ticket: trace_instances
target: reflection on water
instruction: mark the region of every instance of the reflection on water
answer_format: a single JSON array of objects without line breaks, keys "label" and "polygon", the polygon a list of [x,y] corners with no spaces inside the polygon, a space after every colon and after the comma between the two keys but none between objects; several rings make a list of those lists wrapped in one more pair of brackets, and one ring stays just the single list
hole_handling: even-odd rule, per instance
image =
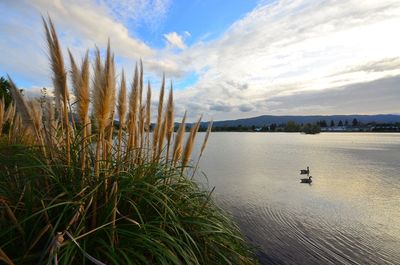
[{"label": "reflection on water", "polygon": [[[400,134],[340,133],[328,133],[316,135],[309,135],[277,133],[212,133],[206,151],[200,163],[201,170],[207,174],[210,186],[216,186],[216,197],[222,207],[232,213],[242,230],[253,244],[260,246],[260,258],[263,263],[274,264],[400,264]],[[300,184],[299,170],[310,166],[313,184]]]}]

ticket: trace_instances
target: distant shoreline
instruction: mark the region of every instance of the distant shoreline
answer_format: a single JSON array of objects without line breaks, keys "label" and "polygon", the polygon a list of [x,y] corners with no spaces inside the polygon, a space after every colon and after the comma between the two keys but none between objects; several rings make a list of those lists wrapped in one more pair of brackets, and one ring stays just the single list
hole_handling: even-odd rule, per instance
[{"label": "distant shoreline", "polygon": [[[297,133],[304,134],[306,133],[298,132],[294,132],[276,131],[258,131],[260,132],[254,131],[212,131],[212,133],[224,133],[228,132],[237,133],[273,133],[271,134],[278,133],[284,133],[295,134]],[[332,133],[380,133],[400,133],[400,131],[324,131],[317,134]]]}]

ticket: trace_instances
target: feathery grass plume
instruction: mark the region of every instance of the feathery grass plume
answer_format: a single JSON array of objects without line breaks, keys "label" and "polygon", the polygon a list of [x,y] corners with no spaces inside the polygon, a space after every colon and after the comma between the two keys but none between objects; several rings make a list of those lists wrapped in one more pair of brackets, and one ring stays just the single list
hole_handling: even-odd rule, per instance
[{"label": "feathery grass plume", "polygon": [[212,119],[209,123],[205,137],[200,151],[200,157],[201,157],[206,147],[208,140],[210,134],[212,130],[213,121]]},{"label": "feathery grass plume", "polygon": [[81,160],[81,168],[84,172],[86,162],[87,132],[87,128],[89,120],[89,116],[88,115],[90,99],[89,80],[89,66],[88,51],[87,51],[83,60],[82,61],[81,69],[79,69],[73,57],[72,53],[68,50],[70,58],[71,64],[71,78],[75,96],[77,100],[77,112],[79,120],[83,126],[82,135],[82,146],[80,154]]},{"label": "feathery grass plume", "polygon": [[62,54],[61,47],[59,43],[55,28],[52,21],[49,16],[47,23],[43,16],[42,18],[45,29],[48,47],[50,56],[51,66],[53,73],[53,81],[55,93],[56,101],[56,107],[61,110],[60,103],[60,98],[62,101],[62,105],[63,109],[62,114],[64,121],[64,125],[66,129],[65,141],[67,154],[67,159],[68,165],[70,162],[70,130],[68,112],[69,99],[69,95],[67,85],[67,74],[64,67],[64,60]]},{"label": "feathery grass plume", "polygon": [[186,119],[187,113],[185,110],[185,112],[178,130],[175,139],[174,148],[172,156],[172,160],[174,167],[181,157],[183,149],[182,145],[183,143],[184,136],[186,125],[185,123]]},{"label": "feathery grass plume", "polygon": [[153,159],[157,159],[156,158],[158,155],[158,142],[159,134],[161,127],[162,118],[163,102],[165,86],[165,74],[163,74],[162,84],[161,87],[159,97],[158,110],[157,119],[155,127],[153,134]]},{"label": "feathery grass plume", "polygon": [[114,126],[115,107],[116,103],[116,89],[115,68],[115,61],[114,54],[113,54],[110,59],[109,64],[110,62],[109,71],[109,83],[108,87],[112,88],[111,100],[110,105],[111,103],[111,114],[109,120],[110,120],[108,124],[108,143],[107,157],[111,156],[110,155],[110,151],[112,143],[112,138]]},{"label": "feathery grass plume", "polygon": [[120,87],[118,98],[118,108],[117,106],[119,121],[119,126],[121,130],[125,127],[125,123],[127,107],[126,96],[127,98],[126,89],[126,84],[124,70],[122,70],[121,78]]},{"label": "feathery grass plume", "polygon": [[140,74],[139,79],[140,91],[139,95],[140,109],[142,106],[142,98],[144,85],[143,80],[143,72],[144,72],[142,59],[140,59]]},{"label": "feathery grass plume", "polygon": [[145,119],[144,112],[144,108],[146,108],[141,106],[143,105],[139,104],[138,113],[138,119],[137,124],[138,128],[137,139],[137,147],[139,150],[138,150],[140,153],[140,149],[143,147],[143,139],[144,131],[142,131],[142,126],[144,130],[144,122],[145,124],[144,117]]},{"label": "feathery grass plume", "polygon": [[203,143],[201,147],[199,157],[198,155],[197,161],[192,174],[192,178],[194,177],[200,161],[207,144],[209,137],[210,134],[212,130],[213,120],[211,120],[208,125],[208,126],[205,137],[204,138]]},{"label": "feathery grass plume", "polygon": [[188,164],[190,160],[191,155],[193,148],[196,135],[200,126],[201,118],[202,120],[202,114],[197,122],[198,123],[193,124],[191,128],[189,137],[187,139],[184,151],[182,158],[182,171]]},{"label": "feathery grass plume", "polygon": [[167,123],[166,125],[167,120],[165,116],[161,123],[159,133],[158,131],[158,135],[157,144],[158,144],[157,149],[156,159],[155,162],[159,162],[163,149],[164,144],[165,134],[167,130]]},{"label": "feathery grass plume", "polygon": [[[81,80],[80,71],[70,50],[68,49],[69,58],[70,58],[71,69],[70,71],[71,75],[71,79],[75,97],[77,97],[77,104],[79,104],[79,93]],[[79,107],[77,108],[79,109]],[[78,111],[79,114],[79,110]]]},{"label": "feathery grass plume", "polygon": [[10,91],[14,99],[16,106],[16,111],[18,111],[21,121],[18,125],[19,129],[22,129],[22,138],[25,138],[28,142],[32,141],[40,144],[41,151],[43,152],[44,156],[47,156],[47,152],[46,152],[43,140],[41,128],[41,110],[36,109],[36,107],[33,109],[26,101],[19,90],[16,87],[12,79],[8,76],[10,87]]},{"label": "feathery grass plume", "polygon": [[33,124],[35,128],[35,130],[37,134],[37,141],[44,155],[47,156],[47,151],[46,151],[44,139],[45,137],[43,134],[43,120],[42,118],[43,114],[41,104],[37,100],[33,100],[29,102],[30,110]]},{"label": "feathery grass plume", "polygon": [[1,98],[0,103],[0,138],[2,134],[3,124],[4,122],[5,124],[6,116],[5,105],[4,98],[5,97]]},{"label": "feathery grass plume", "polygon": [[88,117],[88,113],[90,100],[89,77],[90,76],[89,69],[89,64],[88,51],[87,51],[83,60],[82,61],[81,69],[79,69],[75,61],[71,52],[69,50],[69,54],[71,63],[71,78],[75,96],[77,100],[76,104],[77,108],[78,117],[83,126],[87,126]]},{"label": "feathery grass plume", "polygon": [[[98,125],[98,137],[96,145],[96,158],[94,171],[97,178],[99,177],[101,164],[101,147],[103,151],[103,159],[107,149],[106,147],[105,134],[105,128],[110,124],[115,102],[115,88],[114,65],[113,56],[111,55],[110,42],[108,43],[104,68],[101,63],[100,52],[98,48],[96,54],[95,65],[94,80],[93,84],[94,88],[93,94],[94,98],[93,112],[95,121]],[[94,194],[93,205],[92,226],[95,227],[97,220],[97,193]]]},{"label": "feathery grass plume", "polygon": [[82,164],[85,165],[86,163],[86,158],[87,138],[90,136],[91,132],[89,115],[90,95],[89,79],[90,77],[89,64],[89,60],[88,51],[87,51],[84,58],[82,62],[80,74],[81,74],[81,82],[79,91],[79,95],[78,99],[80,103],[78,107],[79,113],[81,117],[81,121],[84,127],[83,132],[83,152],[82,150],[83,155],[83,159]]},{"label": "feathery grass plume", "polygon": [[141,106],[139,110],[138,128],[138,136],[139,140],[138,141],[138,145],[139,149],[143,148],[144,140],[144,136],[145,118],[145,106]]},{"label": "feathery grass plume", "polygon": [[92,85],[94,92],[93,90],[92,96],[93,108],[96,104],[96,102],[95,102],[97,93],[101,93],[99,92],[95,92],[95,88],[99,87],[100,88],[104,82],[103,66],[102,63],[100,52],[99,48],[96,45],[95,52],[95,56],[93,68],[93,78]]},{"label": "feathery grass plume", "polygon": [[107,88],[107,93],[106,97],[107,101],[107,112],[109,113],[105,124],[106,128],[108,126],[113,122],[114,114],[116,100],[116,96],[115,67],[115,61],[114,54],[111,54],[110,43],[110,41],[108,41],[107,52],[105,64],[105,84]]},{"label": "feathery grass plume", "polygon": [[104,148],[105,144],[104,140],[105,132],[105,128],[110,125],[115,103],[115,87],[114,64],[113,56],[111,55],[110,42],[108,42],[105,62],[103,67],[101,63],[100,52],[97,48],[96,55],[93,88],[94,88],[93,93],[93,112],[95,120],[98,125],[98,138],[96,152],[96,163],[95,172],[96,176],[99,176],[100,164],[100,147],[103,147],[103,156],[106,151]]},{"label": "feathery grass plume", "polygon": [[131,153],[136,147],[137,137],[136,133],[137,129],[137,122],[139,98],[139,93],[138,70],[137,65],[135,66],[134,79],[131,87],[131,91],[129,101],[129,115],[128,113],[129,119],[128,123],[129,129],[128,127],[129,132],[128,149],[127,155],[132,155]]},{"label": "feathery grass plume", "polygon": [[102,145],[102,137],[103,137],[102,133],[104,130],[104,116],[105,116],[104,112],[103,105],[106,101],[103,101],[105,87],[104,83],[104,76],[102,63],[101,61],[100,50],[96,46],[95,55],[94,73],[93,82],[93,115],[98,127],[98,132],[96,146],[96,157],[95,166],[94,170],[97,177],[99,176],[100,162],[100,149]]},{"label": "feathery grass plume", "polygon": [[108,44],[107,49],[106,62],[105,60],[104,68],[101,64],[100,52],[97,48],[96,57],[95,70],[94,74],[93,91],[93,111],[94,117],[99,129],[99,131],[104,132],[105,128],[110,124],[111,120],[111,116],[114,109],[115,99],[115,84],[114,69],[113,62],[110,49],[110,44]]},{"label": "feathery grass plume", "polygon": [[[98,47],[96,47],[95,52],[95,57],[93,82],[93,101],[93,116],[98,126],[98,131],[97,136],[95,156],[94,169],[95,178],[99,179],[100,171],[100,167],[101,147],[103,142],[104,120],[104,109],[102,109],[102,106],[105,101],[103,101],[105,86],[103,68],[101,60],[100,51]],[[91,222],[91,227],[96,227],[97,217],[97,189],[93,197],[93,212]],[[101,128],[100,127],[99,120],[102,121]]]},{"label": "feathery grass plume", "polygon": [[113,53],[111,56],[110,45],[110,41],[108,41],[107,56],[106,55],[105,68],[106,81],[110,94],[109,105],[111,113],[109,116],[109,119],[107,123],[107,129],[108,137],[104,143],[104,148],[103,159],[105,162],[105,180],[104,184],[106,201],[108,199],[108,195],[109,177],[112,172],[109,169],[112,153],[111,155],[112,144],[112,140],[114,125],[114,121],[116,98],[116,94],[115,65],[115,58]]},{"label": "feathery grass plume", "polygon": [[[53,43],[53,37],[50,30],[47,22],[43,16],[42,15],[42,19],[44,27],[49,51],[49,55],[51,63],[51,68],[53,72],[53,73],[57,72],[59,64],[54,64],[53,66],[53,62],[56,62],[57,55],[52,52],[56,49],[53,48],[54,44]],[[60,105],[61,107],[61,98],[62,90],[64,86],[64,84],[60,84],[60,82],[64,77],[63,73],[57,80],[54,76],[52,80],[54,87],[55,104],[57,111],[61,111]],[[63,66],[61,72],[62,72],[64,68]],[[52,58],[55,57],[55,59]]]},{"label": "feathery grass plume", "polygon": [[139,64],[140,65],[139,78],[138,82],[139,90],[139,111],[138,128],[138,132],[137,136],[138,138],[137,143],[139,148],[138,152],[138,156],[137,158],[139,162],[141,160],[142,150],[144,146],[144,127],[145,123],[144,108],[142,104],[143,88],[144,87],[143,80],[143,64],[141,58]]},{"label": "feathery grass plume", "polygon": [[150,150],[150,139],[151,121],[151,88],[150,81],[148,81],[147,97],[146,104],[146,122],[145,129],[147,133],[146,138],[147,140],[146,147],[148,151],[147,150],[148,154]]},{"label": "feathery grass plume", "polygon": [[[158,162],[161,157],[163,150],[164,145],[164,141],[166,137],[167,127],[167,113],[165,113],[164,116],[159,132],[157,142],[158,143],[156,161]],[[166,161],[168,158],[166,155],[165,157]]]},{"label": "feathery grass plume", "polygon": [[140,138],[139,147],[138,160],[139,162],[143,162],[142,157],[143,153],[146,152],[144,144],[145,144],[145,126],[146,122],[145,117],[145,106],[142,106],[140,110],[139,129],[138,127],[139,131]]},{"label": "feathery grass plume", "polygon": [[12,95],[15,102],[16,107],[16,111],[18,112],[21,119],[22,124],[26,126],[26,128],[36,134],[37,137],[39,137],[38,132],[37,133],[33,122],[33,118],[32,118],[29,106],[25,99],[12,80],[8,75],[9,85],[10,83],[10,89],[11,95]]},{"label": "feathery grass plume", "polygon": [[166,126],[167,126],[166,130],[167,146],[166,157],[168,160],[171,141],[171,140],[174,130],[174,114],[173,95],[173,90],[172,81],[171,83],[168,100],[167,102],[166,117],[167,121],[166,122]]},{"label": "feathery grass plume", "polygon": [[[122,135],[123,131],[125,128],[125,123],[127,108],[127,104],[126,99],[127,101],[126,88],[126,84],[124,70],[122,69],[121,79],[120,84],[120,88],[118,98],[118,104],[117,108],[119,120],[118,140],[117,153],[117,157],[118,161],[121,161],[122,141]],[[118,166],[118,170],[119,172],[119,168]]]}]

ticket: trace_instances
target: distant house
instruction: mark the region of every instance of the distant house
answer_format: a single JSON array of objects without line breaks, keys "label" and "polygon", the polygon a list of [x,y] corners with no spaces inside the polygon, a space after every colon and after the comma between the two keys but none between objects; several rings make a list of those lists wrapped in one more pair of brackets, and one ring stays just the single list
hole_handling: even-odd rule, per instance
[{"label": "distant house", "polygon": [[321,128],[322,133],[323,132],[396,132],[400,131],[400,127],[396,125],[392,124],[385,124],[377,125],[369,124],[367,125],[349,126],[345,126],[325,127]]},{"label": "distant house", "polygon": [[321,132],[341,132],[348,131],[346,126],[336,126],[334,127],[325,127],[321,128]]}]

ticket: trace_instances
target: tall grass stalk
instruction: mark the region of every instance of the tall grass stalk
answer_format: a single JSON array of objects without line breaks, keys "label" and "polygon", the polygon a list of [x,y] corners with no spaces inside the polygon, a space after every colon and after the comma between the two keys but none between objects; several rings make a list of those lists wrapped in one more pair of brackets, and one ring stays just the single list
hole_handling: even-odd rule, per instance
[{"label": "tall grass stalk", "polygon": [[88,131],[87,127],[89,122],[89,108],[90,100],[89,79],[90,75],[89,70],[89,63],[88,52],[86,52],[84,59],[83,58],[81,69],[79,69],[71,52],[69,51],[70,60],[71,64],[71,78],[75,96],[76,98],[77,111],[78,117],[82,127],[82,147],[80,156],[81,162],[81,166],[83,173],[86,169],[86,155],[87,141]]},{"label": "tall grass stalk", "polygon": [[133,159],[133,152],[135,151],[137,139],[137,118],[138,114],[137,113],[139,97],[139,92],[140,88],[138,86],[139,83],[138,78],[138,69],[136,64],[134,75],[134,79],[131,86],[131,91],[129,101],[129,107],[128,134],[128,146],[127,159],[128,161]]},{"label": "tall grass stalk", "polygon": [[158,141],[161,127],[162,121],[163,99],[164,100],[165,80],[165,75],[163,75],[161,87],[159,97],[158,107],[157,116],[157,120],[155,126],[155,128],[153,134],[153,158],[154,162],[157,158],[158,156]]},{"label": "tall grass stalk", "polygon": [[71,146],[70,132],[69,115],[68,117],[69,94],[67,84],[67,75],[66,71],[64,67],[64,60],[62,54],[60,43],[59,43],[55,28],[50,18],[49,18],[47,23],[43,17],[44,28],[45,29],[50,58],[51,66],[53,73],[53,79],[54,91],[56,99],[56,106],[58,109],[62,109],[62,116],[64,120],[65,136],[65,145],[66,151],[67,163],[69,166],[70,160],[70,144]]},{"label": "tall grass stalk", "polygon": [[[148,85],[147,93],[146,108],[145,127],[145,129],[147,134],[146,137],[146,149],[148,150],[147,153],[150,153],[150,147],[151,149],[150,143],[150,139],[151,121],[151,95],[152,97],[151,88],[150,82],[149,80]],[[146,159],[150,158],[147,155]]]},{"label": "tall grass stalk", "polygon": [[[122,70],[120,86],[120,89],[118,99],[118,109],[119,125],[118,136],[117,157],[117,161],[121,161],[122,157],[121,152],[122,154],[122,138],[123,132],[125,128],[125,122],[127,110],[126,85],[124,70]],[[119,172],[120,165],[117,165]]]},{"label": "tall grass stalk", "polygon": [[172,83],[171,83],[168,100],[167,104],[166,123],[166,130],[167,146],[166,155],[168,158],[173,133],[174,131],[175,124],[174,123],[174,114],[173,95],[173,90]]},{"label": "tall grass stalk", "polygon": [[207,128],[205,136],[200,150],[199,156],[198,156],[196,164],[193,171],[191,179],[192,177],[192,180],[195,175],[198,168],[199,163],[206,147],[208,142],[209,136],[212,130],[213,121],[211,120]]}]

